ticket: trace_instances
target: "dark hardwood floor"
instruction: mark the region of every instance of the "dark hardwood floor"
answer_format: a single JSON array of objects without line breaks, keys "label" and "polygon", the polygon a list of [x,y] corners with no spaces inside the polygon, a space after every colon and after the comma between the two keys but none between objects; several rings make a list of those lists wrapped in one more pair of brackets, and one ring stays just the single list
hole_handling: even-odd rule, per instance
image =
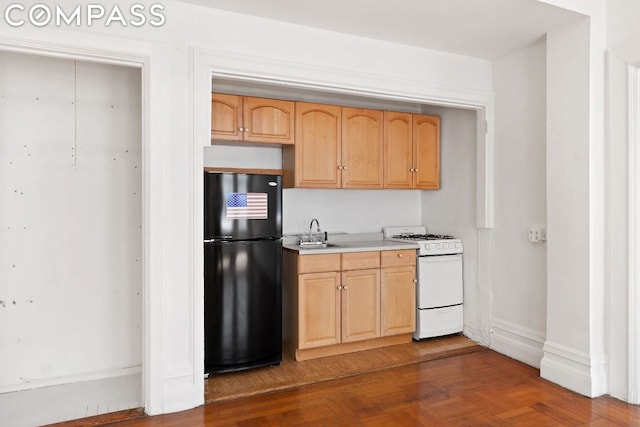
[{"label": "dark hardwood floor", "polygon": [[[538,370],[487,349],[480,349],[470,353],[417,363],[384,370],[242,398],[211,403],[195,409],[178,413],[152,417],[141,416],[134,419],[107,424],[113,426],[143,427],[150,426],[290,426],[301,425],[324,426],[560,426],[640,426],[640,407],[626,404],[610,397],[591,399],[576,394],[540,378]],[[65,426],[96,425],[79,422]]]}]

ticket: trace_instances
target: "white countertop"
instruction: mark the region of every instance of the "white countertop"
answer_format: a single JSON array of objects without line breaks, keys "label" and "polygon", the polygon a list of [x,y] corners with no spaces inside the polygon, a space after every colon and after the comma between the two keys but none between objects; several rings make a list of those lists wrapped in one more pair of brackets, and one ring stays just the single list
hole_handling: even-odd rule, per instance
[{"label": "white countertop", "polygon": [[285,239],[282,247],[302,255],[308,254],[341,253],[371,251],[403,250],[410,249],[418,249],[419,245],[412,242],[401,242],[382,239],[382,233],[368,233],[366,234],[341,234],[333,236],[330,234],[328,239],[329,247],[320,247],[298,246],[297,240]]}]

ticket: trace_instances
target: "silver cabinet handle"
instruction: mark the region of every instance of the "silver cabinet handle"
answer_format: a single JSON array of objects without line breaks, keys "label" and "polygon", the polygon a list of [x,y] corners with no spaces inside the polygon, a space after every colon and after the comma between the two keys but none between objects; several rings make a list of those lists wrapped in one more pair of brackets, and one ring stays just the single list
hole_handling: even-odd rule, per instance
[{"label": "silver cabinet handle", "polygon": [[343,286],[344,291],[345,290],[348,290],[348,286],[344,285],[346,286]]},{"label": "silver cabinet handle", "polygon": [[402,252],[401,254],[400,252],[398,255],[399,258],[402,258],[403,256]]},{"label": "silver cabinet handle", "polygon": [[343,170],[346,170],[347,168],[347,166],[342,166]]},{"label": "silver cabinet handle", "polygon": [[418,282],[417,278],[414,278],[413,281],[414,283],[418,283]]},{"label": "silver cabinet handle", "polygon": [[338,290],[342,290],[343,287],[342,286],[338,286],[337,288]]}]

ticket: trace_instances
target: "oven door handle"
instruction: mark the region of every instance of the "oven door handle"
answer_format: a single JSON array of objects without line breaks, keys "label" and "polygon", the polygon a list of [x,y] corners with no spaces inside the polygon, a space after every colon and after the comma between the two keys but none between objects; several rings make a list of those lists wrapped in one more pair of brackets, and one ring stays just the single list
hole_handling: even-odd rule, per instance
[{"label": "oven door handle", "polygon": [[422,255],[418,257],[420,261],[429,262],[436,262],[451,261],[459,259],[461,259],[462,255],[463,254],[448,254],[446,255]]}]

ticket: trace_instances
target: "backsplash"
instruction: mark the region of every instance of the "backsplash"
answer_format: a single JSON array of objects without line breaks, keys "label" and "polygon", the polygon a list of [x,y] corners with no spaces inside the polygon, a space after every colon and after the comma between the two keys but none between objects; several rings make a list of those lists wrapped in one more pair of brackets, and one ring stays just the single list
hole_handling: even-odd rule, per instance
[{"label": "backsplash", "polygon": [[380,232],[383,226],[415,224],[421,224],[421,211],[420,192],[413,190],[377,190],[315,189],[284,189],[283,194],[283,234],[293,234],[308,231],[311,218],[318,218],[322,231],[358,233]]}]

